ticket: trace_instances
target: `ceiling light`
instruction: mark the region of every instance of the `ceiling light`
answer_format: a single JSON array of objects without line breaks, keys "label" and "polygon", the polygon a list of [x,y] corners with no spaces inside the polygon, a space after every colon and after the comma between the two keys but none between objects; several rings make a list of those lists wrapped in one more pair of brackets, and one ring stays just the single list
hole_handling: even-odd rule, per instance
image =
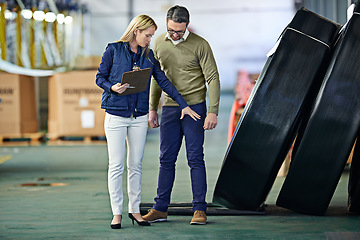
[{"label": "ceiling light", "polygon": [[64,14],[60,14],[62,13],[56,15],[58,16],[55,18],[57,18],[57,22],[60,24],[63,24],[65,20],[65,18]]},{"label": "ceiling light", "polygon": [[28,9],[25,9],[21,11],[21,15],[26,19],[31,19],[33,14],[32,15],[32,11]]},{"label": "ceiling light", "polygon": [[72,23],[73,19],[71,16],[66,16],[64,20],[65,24],[68,24]]},{"label": "ceiling light", "polygon": [[38,21],[43,21],[45,18],[45,13],[42,11],[35,11],[33,14],[33,18]]},{"label": "ceiling light", "polygon": [[45,15],[45,21],[48,22],[54,22],[56,20],[56,16],[55,13],[51,12],[47,12]]}]

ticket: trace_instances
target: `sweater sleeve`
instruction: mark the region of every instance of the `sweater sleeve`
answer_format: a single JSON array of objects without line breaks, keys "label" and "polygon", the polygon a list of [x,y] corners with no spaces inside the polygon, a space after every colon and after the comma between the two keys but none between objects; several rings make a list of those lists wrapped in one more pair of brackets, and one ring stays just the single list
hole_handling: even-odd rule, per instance
[{"label": "sweater sleeve", "polygon": [[174,86],[169,80],[166,76],[164,72],[162,71],[159,63],[151,53],[149,56],[154,65],[153,70],[153,78],[151,82],[150,92],[149,109],[152,110],[157,110],[157,109],[162,91],[163,90],[174,100],[179,104],[182,109],[188,106],[188,105],[184,99]]},{"label": "sweater sleeve", "polygon": [[158,109],[160,98],[161,98],[162,90],[158,84],[157,83],[156,81],[152,76],[150,88],[149,105],[149,110],[151,111],[155,111]]},{"label": "sweater sleeve", "polygon": [[203,74],[208,85],[208,92],[209,102],[208,111],[209,113],[213,113],[218,114],[219,103],[220,97],[220,85],[219,74],[217,68],[216,62],[212,51],[210,46],[207,41],[204,40],[204,44],[200,45],[203,46],[199,48],[199,63],[202,69]]},{"label": "sweater sleeve", "polygon": [[110,81],[108,79],[112,65],[113,53],[112,49],[110,45],[108,45],[104,53],[103,54],[102,58],[96,77],[96,84],[103,89],[108,92],[111,92],[111,89],[112,85]]}]

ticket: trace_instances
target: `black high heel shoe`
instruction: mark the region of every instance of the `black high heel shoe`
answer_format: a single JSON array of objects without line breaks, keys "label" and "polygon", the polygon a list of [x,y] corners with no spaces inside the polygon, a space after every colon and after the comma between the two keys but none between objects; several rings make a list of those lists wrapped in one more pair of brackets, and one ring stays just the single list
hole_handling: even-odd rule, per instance
[{"label": "black high heel shoe", "polygon": [[121,229],[121,223],[117,223],[119,224],[111,224],[111,228],[114,229]]},{"label": "black high heel shoe", "polygon": [[132,222],[134,226],[134,221],[136,221],[139,226],[150,226],[150,223],[146,221],[139,221],[130,213],[128,214],[129,218],[133,221]]},{"label": "black high heel shoe", "polygon": [[112,229],[121,229],[121,222],[117,224],[112,224],[110,225]]}]

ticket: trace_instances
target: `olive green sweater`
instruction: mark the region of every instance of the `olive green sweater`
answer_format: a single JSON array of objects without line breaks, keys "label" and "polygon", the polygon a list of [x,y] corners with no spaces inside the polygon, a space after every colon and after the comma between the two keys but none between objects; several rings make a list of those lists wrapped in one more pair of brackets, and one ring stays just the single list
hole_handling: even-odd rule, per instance
[{"label": "olive green sweater", "polygon": [[[153,50],[156,58],[160,62],[161,68],[169,79],[174,85],[186,101],[188,105],[194,105],[205,101],[207,92],[206,83],[207,82],[209,90],[208,112],[218,114],[219,101],[220,97],[220,85],[219,76],[215,60],[210,46],[206,40],[194,33],[190,32],[189,36],[182,42],[175,45],[167,38],[165,33],[157,37],[155,41]],[[151,83],[150,96],[150,110],[157,110],[162,91],[154,79]],[[177,106],[179,105],[164,92],[164,106]]]}]

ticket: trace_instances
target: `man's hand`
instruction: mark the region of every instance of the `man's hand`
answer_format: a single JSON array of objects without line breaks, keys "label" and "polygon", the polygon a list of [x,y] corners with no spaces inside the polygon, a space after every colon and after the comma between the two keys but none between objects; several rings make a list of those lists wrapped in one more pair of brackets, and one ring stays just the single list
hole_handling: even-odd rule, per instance
[{"label": "man's hand", "polygon": [[217,115],[214,113],[208,113],[206,119],[205,117],[204,128],[206,130],[210,130],[214,129],[217,125]]},{"label": "man's hand", "polygon": [[151,110],[153,111],[149,111],[149,115],[148,120],[149,123],[152,128],[156,128],[159,127],[158,116],[157,111]]},{"label": "man's hand", "polygon": [[196,121],[201,118],[199,114],[194,111],[188,106],[186,108],[182,109],[181,115],[180,119],[183,119],[185,115],[188,115]]}]

